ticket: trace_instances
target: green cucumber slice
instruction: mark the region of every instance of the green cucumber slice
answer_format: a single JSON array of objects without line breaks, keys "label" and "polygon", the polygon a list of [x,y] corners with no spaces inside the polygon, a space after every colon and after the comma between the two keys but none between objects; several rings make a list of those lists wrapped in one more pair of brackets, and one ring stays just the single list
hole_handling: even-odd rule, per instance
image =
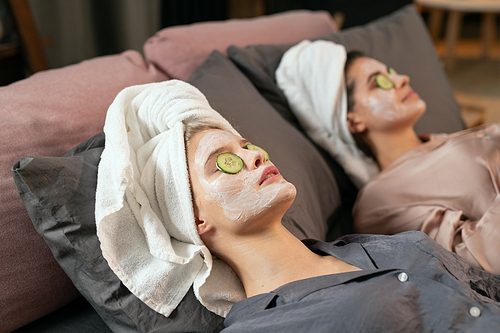
[{"label": "green cucumber slice", "polygon": [[225,173],[231,174],[235,174],[239,172],[243,169],[244,165],[244,163],[242,159],[238,156],[232,153],[226,152],[227,153],[222,153],[217,156],[216,163],[218,169]]},{"label": "green cucumber slice", "polygon": [[263,152],[264,152],[265,158],[267,162],[269,159],[269,154],[263,149],[258,146],[251,144],[247,144],[245,147],[246,149],[251,150],[259,150]]},{"label": "green cucumber slice", "polygon": [[391,67],[388,67],[387,69],[388,73],[392,75],[396,75],[398,74],[396,70]]},{"label": "green cucumber slice", "polygon": [[378,86],[379,87],[382,89],[387,90],[394,88],[394,84],[393,83],[387,76],[382,74],[378,74],[375,79]]}]

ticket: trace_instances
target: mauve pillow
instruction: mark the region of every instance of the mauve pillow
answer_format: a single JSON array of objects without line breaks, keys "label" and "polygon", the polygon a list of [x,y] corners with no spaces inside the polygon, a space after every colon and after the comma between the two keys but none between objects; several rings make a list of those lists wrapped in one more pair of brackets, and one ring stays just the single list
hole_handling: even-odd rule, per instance
[{"label": "mauve pillow", "polygon": [[297,10],[267,16],[263,16],[249,19],[234,19],[225,21],[196,23],[191,25],[169,27],[159,31],[154,36],[147,40],[143,47],[145,57],[172,78],[187,80],[197,67],[202,64],[213,50],[217,50],[224,55],[228,46],[233,45],[243,46],[255,44],[296,43],[303,39],[314,38],[332,33],[338,30],[329,13],[322,11]]},{"label": "mauve pillow", "polygon": [[122,54],[98,58],[62,68],[41,72],[19,82],[0,88],[0,157],[0,264],[0,332],[9,332],[59,308],[77,297],[78,293],[66,275],[58,265],[45,242],[36,232],[28,216],[15,186],[10,169],[14,162],[23,157],[33,155],[60,156],[79,143],[101,131],[108,106],[120,90],[131,85],[167,80],[167,76],[150,64],[146,63],[138,51],[127,51]]}]

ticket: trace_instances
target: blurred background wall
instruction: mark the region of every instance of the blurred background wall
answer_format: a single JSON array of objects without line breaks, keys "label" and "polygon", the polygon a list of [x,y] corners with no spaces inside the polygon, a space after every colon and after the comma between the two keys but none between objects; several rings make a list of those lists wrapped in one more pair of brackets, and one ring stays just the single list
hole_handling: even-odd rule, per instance
[{"label": "blurred background wall", "polygon": [[238,17],[248,17],[275,13],[293,9],[322,9],[332,12],[343,12],[345,16],[344,28],[368,22],[374,18],[391,12],[407,3],[411,3],[411,0],[300,0],[28,0],[41,36],[49,38],[51,43],[45,48],[50,68],[55,68],[78,62],[82,60],[102,55],[118,53],[128,49],[142,50],[142,45],[146,39],[163,27],[213,20],[221,20]]},{"label": "blurred background wall", "polygon": [[55,68],[74,63],[97,56],[116,53],[129,49],[141,50],[143,42],[161,27],[160,14],[161,0],[28,0],[41,37],[48,37],[50,41],[45,50],[50,67]]},{"label": "blurred background wall", "polygon": [[[378,17],[387,15],[413,0],[0,0],[0,86],[14,82],[30,75],[35,69],[30,60],[44,58],[42,69],[61,67],[99,56],[119,53],[132,48],[141,52],[143,43],[161,28],[198,22],[253,17],[296,9],[325,10],[330,12],[344,29],[367,23]],[[489,50],[482,46],[483,25],[485,21],[480,13],[470,12],[462,15],[459,40],[454,50],[457,66],[447,66],[447,73],[457,97],[463,108],[476,118],[492,122],[500,122],[500,112],[491,112],[500,110],[499,88],[500,84],[500,51],[499,34],[500,14],[495,16]],[[26,45],[20,44],[15,21],[9,11],[9,4],[27,3],[36,25],[34,34],[42,36],[35,57],[26,56]],[[428,24],[438,53],[445,64],[452,63],[447,60],[446,33],[450,17],[450,12],[443,12],[441,25],[433,27],[432,11],[424,6],[417,7]],[[500,0],[488,0],[493,3]]]}]

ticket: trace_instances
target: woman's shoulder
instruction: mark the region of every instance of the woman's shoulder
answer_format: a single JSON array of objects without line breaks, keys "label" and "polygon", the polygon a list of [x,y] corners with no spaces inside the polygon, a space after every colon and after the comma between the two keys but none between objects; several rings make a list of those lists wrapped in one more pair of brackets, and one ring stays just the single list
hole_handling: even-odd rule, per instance
[{"label": "woman's shoulder", "polygon": [[393,172],[410,161],[413,161],[419,157],[435,150],[445,145],[446,143],[459,141],[464,139],[468,140],[471,138],[481,138],[485,136],[491,136],[500,138],[500,123],[495,123],[491,124],[485,124],[452,133],[432,133],[422,134],[418,136],[423,140],[423,144],[401,156],[392,163],[383,171],[378,175],[382,175],[389,172]]},{"label": "woman's shoulder", "polygon": [[[449,149],[457,149],[472,140],[482,140],[485,138],[496,140],[500,140],[500,123],[482,125],[449,134],[443,133],[438,133],[422,135],[425,141],[422,145],[408,152],[401,156],[368,182],[359,192],[358,198],[363,196],[369,194],[370,200],[378,201],[374,196],[378,196],[385,198],[389,198],[391,193],[398,196],[402,185],[411,185],[413,181],[421,182],[421,177],[416,176],[428,176],[432,180],[431,174],[424,167],[429,165],[429,163],[439,165],[441,159],[440,154],[448,155]],[[380,196],[380,190],[384,190],[384,195]]]},{"label": "woman's shoulder", "polygon": [[380,268],[397,266],[398,267],[407,267],[418,263],[422,264],[435,257],[438,261],[456,266],[458,261],[460,261],[458,266],[462,266],[466,265],[463,259],[445,249],[426,234],[420,231],[408,231],[390,235],[357,234],[344,236],[335,242],[355,243],[359,243],[370,257],[375,264]]},{"label": "woman's shoulder", "polygon": [[485,124],[465,129],[461,131],[455,132],[450,134],[446,133],[439,133],[427,134],[421,136],[426,139],[427,137],[428,141],[447,141],[451,139],[469,137],[467,136],[471,136],[476,137],[478,134],[480,138],[483,134],[489,134],[495,136],[500,136],[500,123],[493,123],[491,124]]}]

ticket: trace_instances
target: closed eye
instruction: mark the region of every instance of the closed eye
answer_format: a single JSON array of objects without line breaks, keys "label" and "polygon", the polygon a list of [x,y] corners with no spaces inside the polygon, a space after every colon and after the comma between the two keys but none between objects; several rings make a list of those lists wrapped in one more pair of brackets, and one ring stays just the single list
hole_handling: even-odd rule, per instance
[{"label": "closed eye", "polygon": [[380,73],[382,72],[378,71],[373,73],[368,77],[367,82],[370,86],[371,85],[375,83],[375,79],[377,75],[382,74]]}]

